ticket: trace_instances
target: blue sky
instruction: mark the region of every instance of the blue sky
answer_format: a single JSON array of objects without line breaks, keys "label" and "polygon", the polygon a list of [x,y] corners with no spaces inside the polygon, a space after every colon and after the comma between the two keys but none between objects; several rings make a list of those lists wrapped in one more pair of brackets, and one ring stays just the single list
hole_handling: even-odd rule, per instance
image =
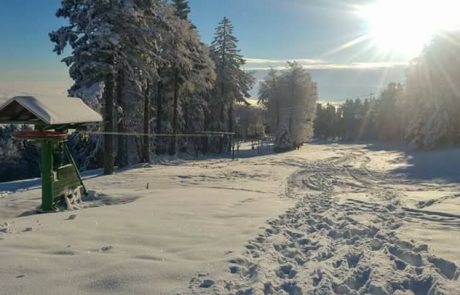
[{"label": "blue sky", "polygon": [[[368,48],[368,43],[364,42],[350,48],[337,52],[334,49],[366,33],[367,25],[365,21],[357,16],[350,5],[368,2],[364,0],[345,1],[337,0],[190,0],[192,11],[191,17],[206,42],[210,42],[216,25],[224,15],[229,17],[235,25],[235,33],[240,40],[240,47],[244,56],[249,59],[247,69],[253,71],[258,79],[262,78],[269,66],[282,67],[284,60],[300,60],[312,73],[313,77],[319,84],[319,94],[322,99],[339,101],[351,97],[378,91],[386,82],[403,79],[403,64],[409,60],[406,56],[377,56],[374,48]],[[65,94],[67,89],[71,84],[66,68],[52,51],[52,45],[49,41],[48,34],[51,30],[58,28],[65,21],[55,18],[54,13],[59,5],[60,0],[0,0],[0,80],[0,96],[8,96],[20,93],[55,96]]]},{"label": "blue sky", "polygon": [[237,35],[241,43],[241,48],[246,56],[251,57],[277,59],[291,59],[295,58],[304,59],[313,59],[329,57],[334,60],[345,62],[357,59],[361,62],[370,61],[375,61],[372,51],[355,57],[349,52],[344,52],[327,57],[326,53],[339,45],[366,33],[367,24],[357,17],[350,3],[362,3],[367,1],[315,0],[189,0],[193,9],[191,17],[197,25],[205,40],[210,42],[215,26],[223,16],[229,17],[235,25]]}]

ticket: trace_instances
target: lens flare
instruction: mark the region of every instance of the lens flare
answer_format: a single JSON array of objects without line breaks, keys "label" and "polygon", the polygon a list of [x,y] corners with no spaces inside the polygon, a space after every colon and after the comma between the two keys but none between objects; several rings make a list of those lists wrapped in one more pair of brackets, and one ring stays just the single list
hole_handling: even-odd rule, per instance
[{"label": "lens flare", "polygon": [[358,14],[364,18],[367,22],[369,36],[373,43],[380,51],[391,52],[412,56],[417,55],[436,33],[447,30],[459,29],[460,20],[456,15],[460,9],[460,1],[456,0],[377,0],[371,4],[364,6],[358,7]]}]

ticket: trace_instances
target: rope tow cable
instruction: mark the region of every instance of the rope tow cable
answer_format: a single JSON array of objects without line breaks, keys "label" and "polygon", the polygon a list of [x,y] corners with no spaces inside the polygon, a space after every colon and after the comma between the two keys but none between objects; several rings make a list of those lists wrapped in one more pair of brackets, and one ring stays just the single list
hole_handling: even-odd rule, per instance
[{"label": "rope tow cable", "polygon": [[180,133],[176,134],[171,133],[169,134],[141,133],[123,132],[118,132],[86,131],[78,131],[77,134],[88,135],[103,135],[126,136],[130,136],[153,137],[214,137],[212,136],[218,137],[222,137],[226,135],[235,135],[235,133],[229,132],[217,132],[207,131],[199,133],[185,134]]}]

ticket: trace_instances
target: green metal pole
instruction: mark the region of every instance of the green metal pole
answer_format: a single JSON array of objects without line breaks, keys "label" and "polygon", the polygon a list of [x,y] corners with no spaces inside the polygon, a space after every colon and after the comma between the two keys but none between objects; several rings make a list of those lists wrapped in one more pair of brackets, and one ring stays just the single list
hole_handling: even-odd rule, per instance
[{"label": "green metal pole", "polygon": [[44,140],[42,143],[42,163],[41,167],[42,177],[42,210],[47,211],[53,211],[54,187],[54,183],[53,160],[53,148],[54,144],[52,141],[48,141]]}]

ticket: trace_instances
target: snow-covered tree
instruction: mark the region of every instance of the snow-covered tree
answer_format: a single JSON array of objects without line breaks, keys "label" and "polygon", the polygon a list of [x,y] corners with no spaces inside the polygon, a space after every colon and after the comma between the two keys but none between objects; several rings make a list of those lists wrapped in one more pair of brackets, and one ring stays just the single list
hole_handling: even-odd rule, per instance
[{"label": "snow-covered tree", "polygon": [[315,138],[322,139],[336,139],[340,137],[340,114],[336,106],[330,103],[325,104],[317,103],[317,109],[316,116],[314,124],[314,134]]},{"label": "snow-covered tree", "polygon": [[268,107],[268,111],[271,133],[276,137],[275,144],[275,148],[280,151],[294,148],[300,145],[310,138],[313,134],[313,123],[315,118],[317,94],[317,88],[316,83],[312,81],[310,74],[298,64],[294,62],[288,64],[288,69],[279,76],[272,70],[261,85],[259,96],[259,101],[264,103]]},{"label": "snow-covered tree", "polygon": [[[215,129],[221,131],[228,131],[232,133],[234,124],[233,112],[235,103],[243,103],[248,104],[246,99],[250,97],[249,92],[254,84],[254,80],[253,76],[243,70],[245,62],[238,48],[238,40],[234,34],[234,28],[231,22],[228,18],[224,17],[215,30],[214,39],[210,47],[212,56],[216,65],[217,81],[216,80],[215,93],[216,99],[213,104],[213,111],[217,116],[214,121],[217,122]],[[227,121],[227,126],[224,125]]]},{"label": "snow-covered tree", "polygon": [[[160,80],[157,84],[156,98],[157,132],[171,132],[174,136],[169,139],[168,153],[176,155],[181,145],[186,145],[186,140],[179,141],[177,134],[191,127],[192,123],[189,119],[194,117],[193,111],[201,114],[204,110],[193,109],[199,106],[205,107],[208,93],[214,84],[215,76],[214,63],[211,59],[207,46],[203,44],[195,27],[185,18],[178,17],[176,8],[174,5],[170,11],[168,22],[171,28],[160,44],[161,56],[164,62],[159,74]],[[159,139],[157,143],[157,150],[164,151],[165,140]]]},{"label": "snow-covered tree", "polygon": [[[209,49],[205,44],[201,43],[193,52],[192,58],[193,60],[193,70],[188,85],[186,93],[186,98],[183,102],[184,129],[186,133],[194,133],[205,130],[207,129],[206,122],[206,117],[209,110],[208,106],[211,99],[213,89],[216,77],[214,61],[211,59]],[[198,144],[196,138],[192,138],[193,146],[194,150],[198,148]]]},{"label": "snow-covered tree", "polygon": [[176,14],[180,19],[184,20],[188,20],[188,16],[191,11],[188,1],[189,0],[173,0],[172,2],[176,12]]},{"label": "snow-covered tree", "polygon": [[113,136],[109,133],[114,131],[115,125],[115,87],[119,85],[115,81],[123,81],[115,77],[122,72],[127,76],[136,77],[139,71],[143,71],[145,77],[155,74],[155,68],[157,56],[156,46],[158,37],[155,28],[162,20],[162,16],[158,12],[162,2],[157,0],[63,0],[56,16],[68,19],[69,25],[60,28],[50,34],[51,41],[55,44],[55,52],[60,55],[64,53],[65,47],[70,46],[72,51],[70,55],[62,60],[69,66],[69,72],[75,83],[69,91],[70,95],[80,95],[81,89],[90,88],[97,84],[104,82],[104,92],[99,107],[103,108],[104,122],[104,131],[109,132],[104,137],[104,162],[105,174],[113,173],[113,160],[114,144]]},{"label": "snow-covered tree", "polygon": [[278,92],[279,90],[279,81],[280,79],[277,71],[271,68],[264,80],[260,82],[259,87],[259,95],[258,104],[262,106],[267,112],[267,116],[270,123],[269,124],[271,130],[275,130],[279,127],[280,121],[280,96]]},{"label": "snow-covered tree", "polygon": [[411,64],[407,73],[406,92],[404,106],[407,129],[407,137],[416,147],[429,149],[448,144],[458,144],[460,140],[460,97],[460,87],[458,82],[460,78],[460,57],[458,53],[458,44],[460,44],[460,32],[446,32],[435,37],[430,45],[426,47],[422,54]]},{"label": "snow-covered tree", "polygon": [[17,132],[23,130],[30,130],[29,126],[7,125],[0,125],[0,182],[37,177],[40,175],[39,162],[40,156],[39,151],[36,145],[30,142],[23,140],[12,140],[12,136]]},{"label": "snow-covered tree", "polygon": [[[398,141],[403,139],[403,134],[404,132],[402,122],[402,116],[403,112],[402,107],[402,103],[404,92],[404,88],[402,84],[396,83],[390,83],[377,100],[374,106],[374,110],[376,126],[376,138],[383,141]],[[365,119],[369,122],[369,118]],[[366,116],[369,117],[370,113]]]},{"label": "snow-covered tree", "polygon": [[178,136],[180,125],[179,118],[183,99],[191,75],[193,71],[193,65],[192,50],[195,50],[200,44],[200,40],[191,28],[189,22],[178,18],[175,23],[172,44],[172,56],[173,58],[171,66],[172,72],[173,105],[172,126],[172,131],[174,135],[171,139],[169,150],[170,155],[177,154]]}]

